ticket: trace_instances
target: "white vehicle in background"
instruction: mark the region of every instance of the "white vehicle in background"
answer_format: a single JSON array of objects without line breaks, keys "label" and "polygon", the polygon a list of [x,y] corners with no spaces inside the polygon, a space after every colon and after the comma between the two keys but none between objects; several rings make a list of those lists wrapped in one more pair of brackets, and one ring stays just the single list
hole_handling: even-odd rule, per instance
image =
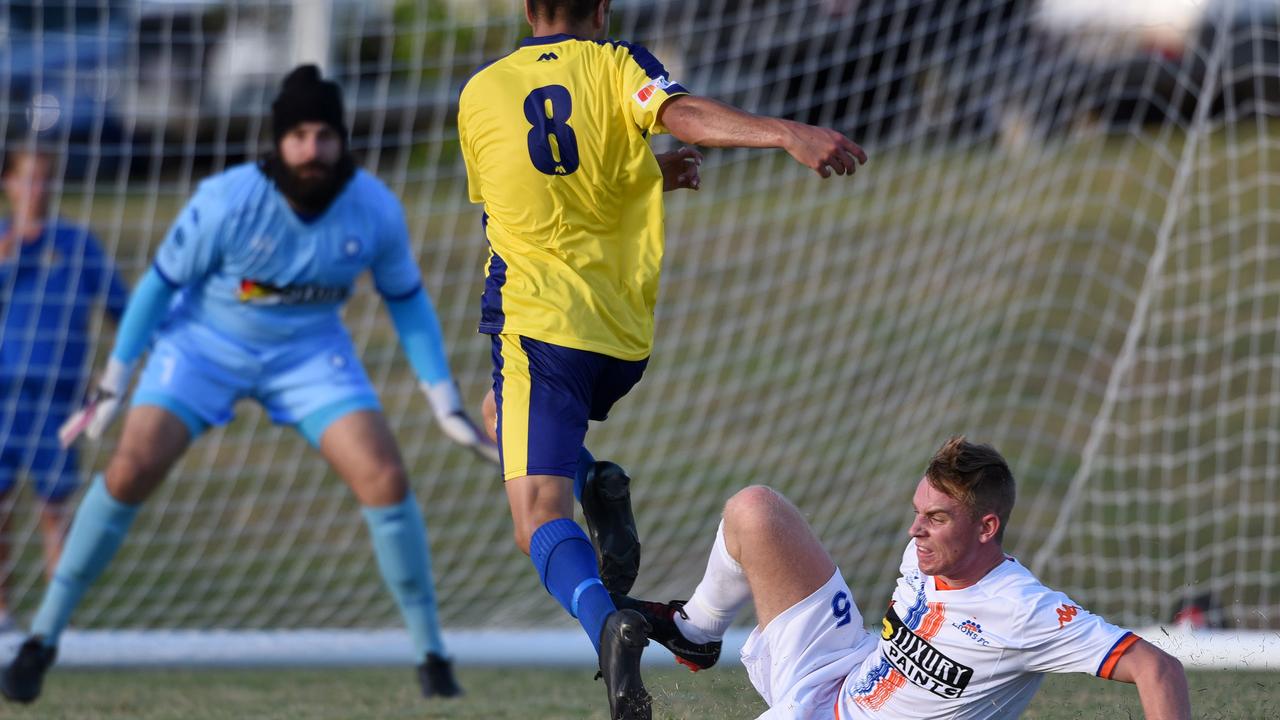
[{"label": "white vehicle in background", "polygon": [[1280,2],[1269,0],[1040,0],[1034,19],[1037,29],[1055,45],[1056,61],[1071,67],[1070,77],[1086,79],[1068,87],[1054,87],[1050,79],[1045,104],[1050,113],[1040,115],[1040,126],[1052,130],[1083,122],[1110,126],[1170,120],[1189,122],[1203,102],[1209,102],[1209,117],[1230,113],[1233,118],[1261,115],[1280,116]]},{"label": "white vehicle in background", "polygon": [[[164,162],[178,155],[165,149],[180,144],[188,156],[244,157],[255,154],[270,101],[284,72],[301,62],[315,62],[343,84],[353,121],[354,143],[389,147],[403,124],[417,122],[416,96],[389,79],[397,0],[9,0],[0,3],[0,122],[6,141],[30,134],[67,146],[67,176],[113,173],[121,163]],[[364,141],[369,132],[379,137]]]},{"label": "white vehicle in background", "polygon": [[362,62],[390,47],[396,0],[256,0],[252,2],[221,0],[139,0],[134,24],[137,40],[137,76],[127,109],[145,134],[175,136],[180,139],[203,138],[214,124],[223,146],[227,135],[251,142],[285,71],[301,63],[314,62],[343,84],[358,127],[374,102],[394,106],[385,95],[371,98],[369,85],[361,86],[360,79],[369,72]]}]

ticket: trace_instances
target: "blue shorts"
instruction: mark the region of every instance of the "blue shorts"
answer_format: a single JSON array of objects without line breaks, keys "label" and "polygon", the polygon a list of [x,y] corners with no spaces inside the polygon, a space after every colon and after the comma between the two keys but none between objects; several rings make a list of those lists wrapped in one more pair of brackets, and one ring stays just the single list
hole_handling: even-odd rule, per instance
[{"label": "blue shorts", "polygon": [[[381,410],[377,396],[346,332],[340,328],[330,334],[268,349],[249,348],[207,327],[189,322],[164,330],[151,351],[131,405],[155,405],[171,411],[185,422],[193,439],[209,426],[223,425],[232,419],[234,403],[243,398],[259,401],[275,424],[297,425],[314,445],[325,428],[308,422],[308,418],[325,417],[324,426],[349,412],[366,409]],[[335,407],[344,409],[335,415]]]},{"label": "blue shorts", "polygon": [[509,480],[528,475],[549,475],[574,478],[589,420],[603,421],[616,401],[626,395],[642,376],[648,360],[626,361],[593,352],[567,348],[520,336],[492,335],[492,346],[494,390],[498,413],[498,432],[504,479]]},{"label": "blue shorts", "polygon": [[46,502],[61,502],[74,493],[79,484],[78,457],[74,448],[65,450],[60,447],[57,432],[60,425],[78,408],[83,395],[77,380],[40,380],[4,382],[3,394],[0,398],[0,495],[11,491],[20,475],[25,474],[32,481],[36,494]]}]

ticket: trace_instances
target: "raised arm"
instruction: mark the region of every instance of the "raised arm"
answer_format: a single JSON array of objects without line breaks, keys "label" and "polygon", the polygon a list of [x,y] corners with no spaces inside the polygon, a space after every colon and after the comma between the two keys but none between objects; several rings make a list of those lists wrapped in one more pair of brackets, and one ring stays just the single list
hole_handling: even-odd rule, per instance
[{"label": "raised arm", "polygon": [[710,98],[690,95],[679,95],[668,100],[659,111],[659,120],[674,137],[686,143],[711,147],[733,147],[780,148],[785,150],[797,161],[826,178],[833,172],[838,175],[849,175],[868,160],[866,153],[853,141],[836,131],[778,118],[751,114]]},{"label": "raised arm", "polygon": [[1188,684],[1182,665],[1177,659],[1140,638],[1119,659],[1111,675],[1112,680],[1136,684],[1145,716],[1149,720],[1188,720],[1191,716]]}]

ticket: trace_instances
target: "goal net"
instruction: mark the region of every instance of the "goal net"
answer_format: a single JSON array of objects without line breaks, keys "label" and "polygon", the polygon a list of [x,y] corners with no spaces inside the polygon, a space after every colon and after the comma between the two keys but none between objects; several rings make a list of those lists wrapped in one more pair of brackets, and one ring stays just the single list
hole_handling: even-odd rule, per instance
[{"label": "goal net", "polygon": [[[1069,0],[614,0],[613,35],[646,45],[684,86],[755,111],[836,127],[864,145],[872,159],[855,177],[822,180],[778,151],[706,151],[701,192],[667,195],[667,243],[654,353],[645,380],[588,434],[590,449],[630,469],[645,555],[636,595],[661,599],[687,596],[699,578],[724,499],[750,482],[778,487],[805,512],[836,558],[870,619],[888,595],[907,536],[911,493],[933,450],[954,433],[994,444],[1008,457],[1021,486],[1006,548],[1083,605],[1135,629],[1168,623],[1190,605],[1199,624],[1238,632],[1280,629],[1280,10],[1263,0],[1173,0],[1127,3]],[[166,228],[201,178],[267,150],[266,111],[284,71],[301,61],[319,61],[344,87],[357,155],[403,199],[425,282],[438,309],[462,392],[475,412],[489,383],[489,342],[475,332],[486,250],[478,208],[468,203],[455,122],[458,89],[478,65],[507,53],[527,31],[517,0],[232,0],[196,3],[160,0],[17,0],[0,7],[0,119],[8,148],[33,133],[58,150],[50,212],[91,228],[131,282],[146,269]],[[201,437],[142,511],[120,553],[72,618],[77,630],[182,631],[394,630],[400,619],[379,578],[355,499],[305,442],[246,402],[230,425]],[[429,526],[442,618],[450,631],[506,628],[575,630],[515,547],[502,483],[494,471],[442,438],[404,360],[382,303],[366,282],[344,313],[398,437]],[[36,496],[22,484],[5,499],[12,556],[2,573],[16,614],[28,619],[44,588]],[[116,440],[80,445],[83,476],[103,469]],[[114,329],[94,315],[98,368]]]}]

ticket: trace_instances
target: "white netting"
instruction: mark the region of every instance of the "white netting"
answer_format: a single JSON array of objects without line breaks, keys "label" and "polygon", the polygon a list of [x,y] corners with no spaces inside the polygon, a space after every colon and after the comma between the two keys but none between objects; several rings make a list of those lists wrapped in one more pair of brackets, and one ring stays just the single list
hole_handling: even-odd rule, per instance
[{"label": "white netting", "polygon": [[[873,159],[855,178],[821,181],[777,151],[708,151],[701,193],[668,196],[667,251],[653,359],[645,379],[588,438],[592,450],[631,469],[646,554],[636,593],[663,599],[688,594],[700,574],[722,500],[747,482],[776,485],[809,514],[871,616],[886,596],[906,537],[911,491],[931,452],[952,432],[993,443],[1009,457],[1021,489],[1007,544],[1051,584],[1125,625],[1167,621],[1187,598],[1212,595],[1211,622],[1270,630],[1280,625],[1280,132],[1280,20],[1274,3],[1240,0],[1133,3],[1133,14],[1099,12],[1083,0],[826,0],[820,1],[616,0],[614,34],[646,44],[687,87],[760,111],[836,126],[864,144]],[[55,103],[61,118],[44,132],[67,151],[53,209],[95,231],[131,280],[144,271],[166,226],[202,176],[263,151],[264,111],[283,71],[299,60],[320,58],[342,83],[363,164],[401,193],[465,396],[476,407],[488,384],[489,342],[474,332],[486,249],[477,208],[468,204],[454,118],[458,89],[478,64],[507,52],[526,31],[518,1],[372,2],[249,0],[215,2],[6,2],[8,42],[0,50],[0,105],[10,138]],[[394,627],[399,618],[375,571],[363,523],[347,490],[305,443],[246,404],[233,424],[201,439],[143,511],[119,556],[73,619],[92,628]],[[512,543],[505,497],[495,474],[441,438],[404,362],[379,299],[364,285],[345,313],[402,446],[429,523],[443,617],[449,627],[570,625]],[[30,492],[19,493],[12,534],[19,553],[9,573],[15,607],[30,613],[43,586]],[[46,63],[22,86],[21,31],[81,49],[98,44],[111,59],[65,72]],[[17,17],[34,6],[74,5],[67,40]],[[83,468],[102,469],[113,443],[84,447]]]}]

